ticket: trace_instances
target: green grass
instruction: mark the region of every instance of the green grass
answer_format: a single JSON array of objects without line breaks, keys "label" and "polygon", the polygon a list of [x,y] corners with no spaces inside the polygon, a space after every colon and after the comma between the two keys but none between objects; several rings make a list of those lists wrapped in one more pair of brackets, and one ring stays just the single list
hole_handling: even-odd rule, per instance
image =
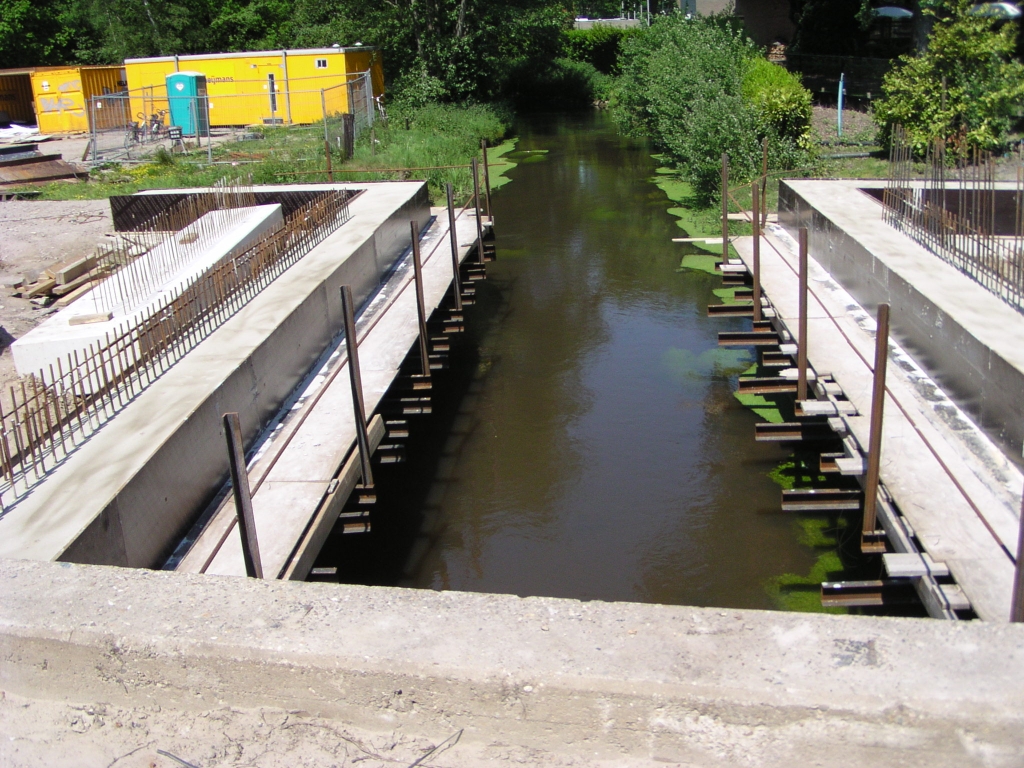
[{"label": "green grass", "polygon": [[[489,151],[489,161],[499,165],[491,168],[492,189],[508,182],[508,171],[517,163],[507,156],[514,150],[515,140],[503,141],[509,125],[509,116],[488,105],[429,105],[422,108],[395,110],[387,124],[378,123],[372,131],[364,131],[357,143],[353,158],[343,163],[332,154],[335,181],[365,181],[407,179],[427,180],[432,203],[443,203],[445,183],[452,183],[457,200],[465,200],[473,190],[471,171],[465,167],[441,168],[437,166],[465,166],[474,155],[479,157],[482,138],[497,146]],[[222,180],[253,184],[327,182],[323,124],[297,127],[264,127],[258,130],[259,140],[234,141],[216,145],[213,152],[214,165],[209,165],[204,147],[184,155],[164,156],[136,165],[111,164],[94,169],[87,181],[76,183],[56,182],[41,187],[42,199],[97,199],[149,189],[206,186]],[[384,170],[431,167],[435,170],[396,171]],[[346,169],[381,169],[355,173]]]}]

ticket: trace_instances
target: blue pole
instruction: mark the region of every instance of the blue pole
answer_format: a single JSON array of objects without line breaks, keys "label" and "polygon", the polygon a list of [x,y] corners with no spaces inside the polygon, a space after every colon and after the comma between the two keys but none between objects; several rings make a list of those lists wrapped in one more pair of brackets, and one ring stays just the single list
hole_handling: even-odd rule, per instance
[{"label": "blue pole", "polygon": [[845,90],[844,85],[845,74],[841,73],[838,91],[838,104],[837,127],[837,133],[839,137],[842,137],[843,130],[842,119],[844,100],[844,94]]}]

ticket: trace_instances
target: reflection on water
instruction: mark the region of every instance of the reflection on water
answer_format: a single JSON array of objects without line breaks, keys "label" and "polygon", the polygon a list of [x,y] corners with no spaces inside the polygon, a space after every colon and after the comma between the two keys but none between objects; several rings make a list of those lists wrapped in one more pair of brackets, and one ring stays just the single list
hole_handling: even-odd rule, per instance
[{"label": "reflection on water", "polygon": [[619,137],[604,115],[534,118],[520,127],[519,150],[549,150],[510,172],[515,181],[494,195],[498,256],[468,316],[469,335],[439,389],[445,391],[430,422],[415,422],[409,463],[380,477],[381,499],[372,535],[334,540],[318,564],[339,564],[343,579],[431,588],[684,604],[771,608],[764,582],[784,572],[807,573],[814,561],[814,552],[798,543],[793,519],[779,511],[779,489],[766,475],[786,454],[778,447],[753,442],[754,416],[732,398],[736,374],[751,363],[750,353],[717,348],[717,331],[743,328],[743,320],[707,319],[706,308],[721,280],[709,274],[677,271],[682,250],[670,240],[679,234],[664,194],[648,181],[656,166],[645,146]]}]

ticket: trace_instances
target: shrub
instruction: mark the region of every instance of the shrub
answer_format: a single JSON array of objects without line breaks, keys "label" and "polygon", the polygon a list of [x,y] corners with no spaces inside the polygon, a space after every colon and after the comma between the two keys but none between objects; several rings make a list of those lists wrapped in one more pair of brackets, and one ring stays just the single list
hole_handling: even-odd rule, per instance
[{"label": "shrub", "polygon": [[742,89],[744,101],[753,109],[759,132],[762,136],[772,135],[799,143],[805,141],[810,131],[812,111],[811,93],[803,87],[798,76],[775,64],[761,58],[750,60],[744,75]]},{"label": "shrub", "polygon": [[[884,144],[889,145],[893,128],[899,123],[905,127],[908,139],[916,152],[922,155],[933,138],[955,140],[964,151],[969,148],[998,149],[1003,145],[1017,110],[1024,98],[1024,65],[1011,58],[1016,44],[1017,24],[1005,24],[995,30],[994,20],[969,13],[970,3],[966,0],[955,0],[950,15],[935,22],[925,53],[915,56],[902,56],[897,67],[885,76],[882,87],[883,99],[875,103],[875,114]],[[942,92],[943,77],[946,81],[945,98]]]},{"label": "shrub", "polygon": [[700,201],[706,202],[718,194],[721,153],[729,153],[731,178],[738,180],[755,176],[761,170],[761,140],[769,138],[771,168],[791,168],[800,163],[807,140],[810,116],[810,94],[788,72],[762,59],[759,49],[735,28],[715,17],[690,19],[676,16],[660,19],[623,45],[622,73],[613,101],[619,120],[629,132],[650,136],[685,174]]}]

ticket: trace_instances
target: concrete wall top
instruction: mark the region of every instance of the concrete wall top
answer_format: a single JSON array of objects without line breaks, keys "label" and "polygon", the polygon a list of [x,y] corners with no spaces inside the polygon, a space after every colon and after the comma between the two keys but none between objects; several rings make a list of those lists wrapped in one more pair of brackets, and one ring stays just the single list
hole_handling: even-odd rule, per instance
[{"label": "concrete wall top", "polygon": [[0,560],[0,678],[6,691],[20,696],[121,705],[158,704],[166,711],[238,707],[274,707],[383,729],[430,728],[447,735],[462,727],[466,738],[576,751],[588,765],[634,765],[631,756],[693,766],[1011,766],[1024,759],[1024,626],[717,609],[287,582]]}]

